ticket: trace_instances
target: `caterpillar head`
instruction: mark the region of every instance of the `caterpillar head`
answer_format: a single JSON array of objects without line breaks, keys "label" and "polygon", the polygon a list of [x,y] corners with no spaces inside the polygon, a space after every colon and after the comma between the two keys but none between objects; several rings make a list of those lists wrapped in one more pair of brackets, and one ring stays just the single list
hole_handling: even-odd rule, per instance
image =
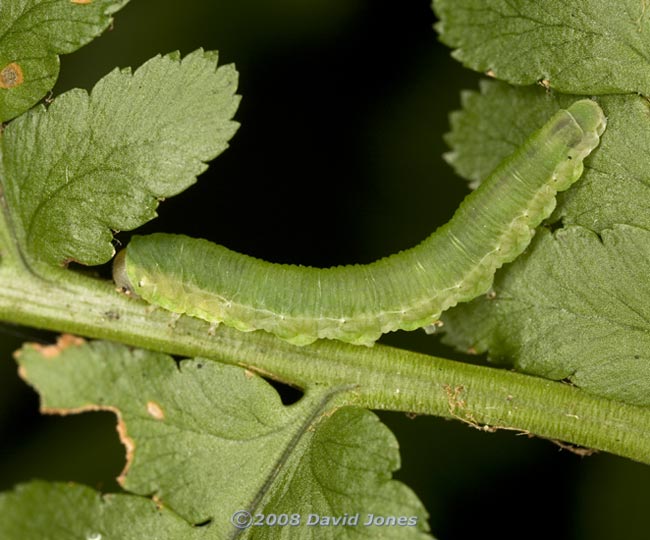
[{"label": "caterpillar head", "polygon": [[123,249],[115,256],[113,261],[112,276],[115,283],[118,289],[126,294],[136,297],[138,296],[135,292],[132,284],[127,274],[126,267],[126,249]]}]

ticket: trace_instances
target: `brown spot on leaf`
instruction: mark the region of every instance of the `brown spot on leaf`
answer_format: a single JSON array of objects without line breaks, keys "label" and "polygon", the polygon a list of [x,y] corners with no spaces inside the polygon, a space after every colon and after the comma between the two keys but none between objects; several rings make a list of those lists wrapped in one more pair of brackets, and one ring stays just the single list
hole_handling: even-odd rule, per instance
[{"label": "brown spot on leaf", "polygon": [[120,440],[125,447],[126,451],[126,462],[124,467],[117,479],[118,483],[123,487],[126,480],[126,476],[133,460],[135,445],[134,441],[128,436],[127,432],[126,425],[122,418],[121,412],[117,409],[109,408],[113,409],[118,419],[117,430]]},{"label": "brown spot on leaf", "polygon": [[156,402],[152,401],[148,401],[146,405],[147,411],[150,416],[157,420],[164,420],[164,413],[162,409]]},{"label": "brown spot on leaf", "polygon": [[82,5],[89,4],[93,1],[91,0],[70,0],[73,3]]},{"label": "brown spot on leaf", "polygon": [[28,382],[28,375],[26,370],[24,366],[22,365],[21,364],[18,368],[18,374],[20,378],[26,382]]},{"label": "brown spot on leaf", "polygon": [[[29,344],[31,349],[41,354],[41,356],[47,359],[51,359],[56,357],[67,348],[75,346],[79,346],[85,343],[84,338],[69,334],[63,334],[57,338],[57,344],[45,345],[34,343]],[[21,353],[21,349],[14,353],[14,357],[18,359]]]},{"label": "brown spot on leaf", "polygon": [[0,72],[0,88],[9,89],[19,86],[24,82],[24,77],[22,69],[18,63],[13,62],[5,66]]}]

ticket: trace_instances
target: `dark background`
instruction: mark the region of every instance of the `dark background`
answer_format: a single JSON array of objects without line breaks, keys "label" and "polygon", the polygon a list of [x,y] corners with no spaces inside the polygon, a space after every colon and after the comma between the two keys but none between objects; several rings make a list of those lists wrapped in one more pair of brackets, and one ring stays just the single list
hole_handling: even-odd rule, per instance
[{"label": "dark background", "polygon": [[[62,74],[54,95],[76,86],[88,88],[115,66],[138,66],[155,54],[178,49],[185,54],[199,47],[221,50],[221,63],[236,63],[240,76],[241,105],[236,117],[241,125],[230,146],[193,188],[160,206],[159,217],[137,232],[179,232],[202,237],[268,260],[325,266],[369,261],[415,244],[448,219],[467,190],[442,159],[448,112],[459,107],[461,89],[477,89],[478,76],[451,59],[449,50],[438,43],[433,28],[434,18],[427,0],[194,0],[134,0],[118,15],[113,29],[79,52],[62,58]],[[415,490],[430,511],[432,531],[441,540],[465,539],[477,534],[490,538],[646,539],[649,531],[650,468],[605,454],[582,459],[548,442],[504,432],[486,435],[457,422],[387,413],[381,415],[400,439],[403,465],[397,476]],[[124,453],[115,433],[115,419],[110,413],[91,413],[63,418],[40,417],[36,394],[17,378],[10,353],[26,339],[52,339],[31,329],[4,328],[5,347],[0,360],[0,490],[33,478],[80,481],[104,490],[119,490],[114,480],[123,465]],[[458,356],[421,332],[388,335],[384,342],[447,357]]]}]

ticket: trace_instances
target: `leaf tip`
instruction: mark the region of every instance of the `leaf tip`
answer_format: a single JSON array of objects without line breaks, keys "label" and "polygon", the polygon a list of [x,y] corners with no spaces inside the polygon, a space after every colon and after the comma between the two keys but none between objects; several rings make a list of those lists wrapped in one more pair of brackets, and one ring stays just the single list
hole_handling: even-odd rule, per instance
[{"label": "leaf tip", "polygon": [[[180,62],[181,60],[181,55],[179,50],[175,50],[165,55],[164,58],[176,62]],[[160,58],[159,54],[156,58]]]}]

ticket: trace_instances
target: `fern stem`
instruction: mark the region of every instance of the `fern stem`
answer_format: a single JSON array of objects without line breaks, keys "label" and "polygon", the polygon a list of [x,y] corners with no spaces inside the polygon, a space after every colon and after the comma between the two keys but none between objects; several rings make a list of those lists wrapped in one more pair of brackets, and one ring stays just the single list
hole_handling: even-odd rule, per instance
[{"label": "fern stem", "polygon": [[174,321],[170,313],[116,292],[112,283],[61,270],[58,278],[49,269],[47,281],[9,264],[0,266],[0,318],[10,322],[126,343],[130,345],[189,357],[200,356],[242,366],[283,382],[307,389],[322,385],[349,388],[341,394],[342,402],[369,408],[456,418],[482,430],[509,429],[612,453],[650,464],[650,410],[594,396],[569,385],[499,369],[472,365],[379,345],[370,348],[322,340],[308,347],[297,347],[261,331],[245,333],[221,326],[211,335],[208,323],[186,316]]}]

